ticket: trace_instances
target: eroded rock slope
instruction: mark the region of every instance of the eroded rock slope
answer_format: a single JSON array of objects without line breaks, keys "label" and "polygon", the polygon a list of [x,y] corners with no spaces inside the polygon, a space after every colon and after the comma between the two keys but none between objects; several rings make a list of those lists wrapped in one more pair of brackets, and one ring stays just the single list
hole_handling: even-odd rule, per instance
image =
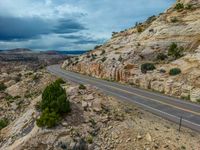
[{"label": "eroded rock slope", "polygon": [[[182,0],[176,2],[173,6],[158,16],[153,16],[149,18],[143,23],[139,23],[134,27],[118,33],[114,33],[111,39],[107,41],[104,45],[98,46],[93,50],[77,58],[65,61],[62,66],[65,69],[100,78],[124,82],[138,86],[142,88],[155,90],[166,94],[175,96],[194,101],[199,101],[200,97],[200,18],[200,0]],[[167,54],[172,43],[176,43],[177,47],[182,49],[182,53],[180,57],[173,58]],[[153,63],[157,69],[143,73],[141,71],[141,65],[145,63]],[[174,76],[168,75],[171,68],[181,68],[181,74]],[[164,58],[160,61],[159,54],[164,55]]]}]

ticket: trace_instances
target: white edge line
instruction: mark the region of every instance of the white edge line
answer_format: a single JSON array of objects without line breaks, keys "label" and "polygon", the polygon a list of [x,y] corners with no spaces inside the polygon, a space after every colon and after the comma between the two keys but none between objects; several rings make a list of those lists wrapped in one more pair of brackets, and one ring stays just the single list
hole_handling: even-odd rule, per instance
[{"label": "white edge line", "polygon": [[[172,115],[168,113],[162,111],[149,106],[135,101],[132,101],[131,99],[124,96],[122,96],[118,94],[114,93],[110,91],[105,91],[110,93],[114,95],[115,95],[124,99],[126,99],[131,102],[136,103],[139,105],[141,105],[145,107],[156,111],[167,115],[173,117],[177,119],[181,119],[179,117]],[[184,121],[194,125],[200,127],[200,125],[192,122],[185,119],[183,119]],[[102,87],[101,89],[103,90]]]},{"label": "white edge line", "polygon": [[[139,105],[141,105],[145,107],[156,111],[167,115],[173,117],[177,119],[181,119],[178,117],[170,114],[157,109],[144,104],[134,101],[131,100],[131,99],[124,96],[122,96],[118,94],[114,93],[110,91],[106,91],[107,92],[111,93],[112,94],[127,100],[131,102],[135,103]],[[196,126],[200,127],[200,125],[192,122],[185,119],[182,120],[186,122],[187,122]],[[105,91],[104,89],[99,87],[96,88],[98,88],[104,91]],[[76,77],[73,78],[81,79],[78,77],[79,78]],[[80,81],[78,82],[85,83],[81,81]],[[68,75],[70,76],[69,73]],[[55,69],[54,71],[56,71]]]},{"label": "white edge line", "polygon": [[[129,88],[132,88],[137,91],[141,92],[145,92],[149,94],[151,94],[155,96],[157,96],[161,98],[169,99],[174,101],[177,102],[189,105],[200,108],[200,106],[196,104],[190,103],[183,100],[182,101],[176,98],[175,98],[168,96],[162,95],[158,93],[158,94],[148,91],[144,89],[140,89],[133,87],[129,86]],[[119,86],[123,86],[125,85],[120,85],[120,83],[109,82],[107,81],[109,83]],[[94,80],[96,80],[94,79],[100,80],[100,79],[92,77]],[[103,80],[102,80],[105,84],[107,82]],[[77,73],[75,74],[81,75],[83,74],[79,74]],[[130,92],[131,92],[129,89],[127,90]],[[101,81],[96,81],[99,82]],[[119,87],[122,88],[124,87]],[[123,89],[126,90],[128,89]],[[64,71],[66,71],[65,69]],[[73,71],[72,73],[74,73]]]}]

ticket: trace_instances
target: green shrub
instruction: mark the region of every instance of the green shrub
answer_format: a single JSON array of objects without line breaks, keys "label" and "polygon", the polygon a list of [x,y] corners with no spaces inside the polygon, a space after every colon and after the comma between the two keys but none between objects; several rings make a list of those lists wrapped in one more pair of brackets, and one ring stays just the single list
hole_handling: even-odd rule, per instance
[{"label": "green shrub", "polygon": [[149,24],[153,22],[155,20],[156,20],[157,17],[154,15],[150,17],[146,20],[147,25],[148,24]]},{"label": "green shrub", "polygon": [[91,57],[88,53],[86,57],[86,58],[90,58]]},{"label": "green shrub", "polygon": [[177,75],[181,73],[181,69],[177,68],[174,68],[170,69],[170,70],[169,74],[173,76]]},{"label": "green shrub", "polygon": [[94,143],[93,142],[93,137],[92,136],[88,136],[87,138],[87,142],[90,144]]},{"label": "green shrub", "polygon": [[112,32],[112,37],[118,34],[118,32]]},{"label": "green shrub", "polygon": [[57,99],[57,102],[55,103],[57,110],[55,108],[56,112],[57,112],[61,114],[64,113],[70,112],[71,111],[70,107],[70,103],[69,100],[67,100],[66,94],[64,94],[60,95]]},{"label": "green shrub", "polygon": [[181,96],[181,99],[186,100],[190,100],[191,98],[191,96],[189,95],[185,96]]},{"label": "green shrub", "polygon": [[185,150],[186,148],[183,144],[181,147],[182,150]]},{"label": "green shrub", "polygon": [[105,62],[107,58],[105,57],[104,57],[100,60],[103,62]]},{"label": "green shrub", "polygon": [[21,96],[17,95],[18,96],[14,96],[13,99],[15,100],[21,98]]},{"label": "green shrub", "polygon": [[64,84],[66,82],[62,79],[60,78],[55,81],[55,82],[59,84]]},{"label": "green shrub", "polygon": [[87,89],[85,88],[87,87],[82,84],[80,84],[79,87],[79,89],[83,90]]},{"label": "green shrub", "polygon": [[51,128],[57,125],[60,119],[59,115],[55,112],[50,112],[49,109],[45,109],[39,119],[37,119],[36,123],[38,126],[39,127],[44,127]]},{"label": "green shrub", "polygon": [[187,4],[185,8],[189,10],[191,10],[193,7],[193,5],[191,4]]},{"label": "green shrub", "polygon": [[176,59],[181,57],[183,54],[182,55],[184,48],[182,47],[177,47],[179,46],[175,43],[172,43],[169,48],[168,51],[168,55],[171,56]]},{"label": "green shrub", "polygon": [[118,61],[122,62],[121,61],[124,59],[120,56],[119,56]]},{"label": "green shrub", "polygon": [[8,102],[9,101],[13,100],[13,97],[11,95],[7,94],[5,98]]},{"label": "green shrub", "polygon": [[40,101],[36,103],[35,106],[35,107],[37,111],[41,111],[41,101]]},{"label": "green shrub", "polygon": [[7,87],[3,84],[5,83],[0,83],[0,91],[4,91]]},{"label": "green shrub", "polygon": [[97,45],[93,48],[96,49],[97,49],[101,47],[103,45]]},{"label": "green shrub", "polygon": [[70,107],[70,103],[68,99],[67,100],[67,95],[65,91],[61,86],[60,84],[63,83],[63,80],[59,79],[53,83],[46,87],[42,94],[42,100],[40,104],[39,103],[38,108],[42,110],[42,113],[39,119],[37,119],[37,125],[40,127],[45,127],[50,128],[56,125],[60,119],[61,115],[70,111],[71,111]]},{"label": "green shrub", "polygon": [[93,48],[96,49],[97,49],[101,47],[103,45],[97,45]]},{"label": "green shrub", "polygon": [[101,54],[99,55],[101,55],[105,54],[105,50],[102,50]]},{"label": "green shrub", "polygon": [[0,130],[7,126],[9,123],[8,119],[4,118],[2,119],[0,119]]},{"label": "green shrub", "polygon": [[18,76],[14,78],[14,79],[16,83],[20,81],[21,80],[21,76],[19,74]]},{"label": "green shrub", "polygon": [[141,67],[141,71],[142,73],[146,73],[147,71],[156,69],[154,65],[155,64],[149,63],[144,63],[146,64],[142,64]]},{"label": "green shrub", "polygon": [[162,73],[166,73],[166,70],[162,69],[161,68],[159,72]]},{"label": "green shrub", "polygon": [[79,59],[79,57],[76,57],[75,60],[78,61]]},{"label": "green shrub", "polygon": [[39,75],[34,75],[33,77],[33,81],[35,81],[39,79]]},{"label": "green shrub", "polygon": [[139,33],[143,32],[143,28],[141,26],[137,26],[137,32]]},{"label": "green shrub", "polygon": [[178,22],[179,21],[177,17],[173,17],[172,19],[171,17],[171,22],[174,23]]},{"label": "green shrub", "polygon": [[163,53],[159,53],[156,58],[158,59],[156,60],[164,60],[168,58],[168,56]]},{"label": "green shrub", "polygon": [[[69,105],[68,102],[66,93],[64,89],[60,86],[59,82],[55,81],[55,82],[46,87],[46,88],[42,94],[42,96],[41,109],[44,110],[47,108],[51,111],[53,111],[60,114],[62,113],[66,113],[70,111],[69,107],[68,106]],[[68,107],[64,107],[63,109],[62,105],[67,106]],[[60,104],[61,102],[62,104],[61,106]]]},{"label": "green shrub", "polygon": [[91,61],[95,60],[97,55],[96,54],[92,54],[91,56],[91,58],[92,56]]},{"label": "green shrub", "polygon": [[174,8],[174,9],[179,10],[185,9],[184,8],[184,4],[182,3],[177,3],[175,7]]}]

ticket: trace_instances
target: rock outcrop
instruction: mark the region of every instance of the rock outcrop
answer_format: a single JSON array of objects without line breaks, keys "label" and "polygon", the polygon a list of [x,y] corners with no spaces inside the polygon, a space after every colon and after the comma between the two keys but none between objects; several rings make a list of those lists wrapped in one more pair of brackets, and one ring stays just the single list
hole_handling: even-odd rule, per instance
[{"label": "rock outcrop", "polygon": [[115,149],[118,150],[143,149],[182,149],[181,145],[188,149],[199,149],[200,136],[199,134],[184,128],[183,127],[181,132],[177,135],[177,130],[178,126],[142,110],[130,104],[122,103],[111,97],[105,95],[93,87],[86,85],[86,90],[79,89],[79,85],[68,83],[66,84],[62,84],[68,94],[72,110],[69,114],[63,116],[64,118],[60,121],[59,125],[51,129],[41,128],[38,127],[35,122],[41,112],[38,111],[35,106],[41,99],[41,95],[31,101],[31,103],[23,114],[17,118],[5,128],[0,131],[0,149],[5,150],[61,150],[65,149],[74,150],[100,150],[98,149],[107,150]]},{"label": "rock outcrop", "polygon": [[[158,16],[153,16],[149,18],[145,22],[127,30],[115,33],[109,41],[103,45],[77,58],[65,61],[62,66],[65,69],[100,78],[133,84],[142,88],[155,90],[166,94],[189,99],[193,101],[199,101],[200,93],[196,92],[200,87],[200,73],[199,69],[200,63],[200,0],[182,0],[177,2],[173,6]],[[166,55],[168,55],[169,48],[172,43],[176,43],[180,47],[184,48],[183,57],[175,59],[168,57],[167,59],[160,61],[157,57],[159,53]],[[140,68],[142,63],[150,62],[155,64],[157,70],[149,71],[145,74],[142,73]],[[182,73],[176,76],[169,76],[169,70],[173,68],[181,68]],[[183,8],[176,8],[178,3],[183,5]]]}]

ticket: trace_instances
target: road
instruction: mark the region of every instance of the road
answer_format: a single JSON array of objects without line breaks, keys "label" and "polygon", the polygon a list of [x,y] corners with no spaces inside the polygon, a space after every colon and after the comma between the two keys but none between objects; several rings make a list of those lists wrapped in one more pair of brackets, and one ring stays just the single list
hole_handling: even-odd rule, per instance
[{"label": "road", "polygon": [[165,95],[162,94],[149,91],[140,89],[127,85],[119,84],[121,83],[111,82],[91,77],[68,71],[61,69],[59,65],[54,65],[52,66],[47,67],[47,70],[53,74],[64,79],[64,80],[68,80],[81,84],[89,84],[94,86],[100,89],[107,94],[115,97],[122,101],[127,101],[132,103],[138,106],[143,109],[148,111],[154,114],[170,121],[174,122],[178,124],[180,123],[180,119],[182,116],[182,126],[184,126],[194,130],[200,132],[200,105],[192,103],[182,100],[175,98],[169,97]]}]

